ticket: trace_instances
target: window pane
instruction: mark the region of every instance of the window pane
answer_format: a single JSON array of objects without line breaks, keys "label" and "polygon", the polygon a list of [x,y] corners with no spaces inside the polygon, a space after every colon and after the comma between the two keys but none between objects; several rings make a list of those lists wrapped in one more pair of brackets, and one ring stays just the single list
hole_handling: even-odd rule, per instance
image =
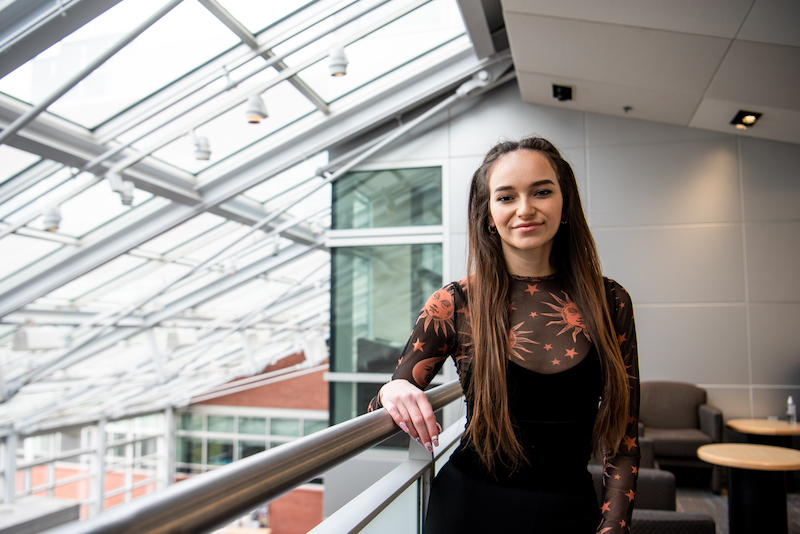
[{"label": "window pane", "polygon": [[179,436],[177,443],[177,462],[184,463],[191,463],[198,464],[202,462],[202,439],[197,437]]},{"label": "window pane", "polygon": [[40,157],[34,154],[27,152],[5,145],[0,145],[0,160],[3,164],[0,168],[0,184],[41,159]]},{"label": "window pane", "polygon": [[333,184],[333,192],[334,228],[339,229],[434,225],[442,224],[441,206],[442,202],[441,167],[431,167],[429,168],[399,169],[355,172],[347,174]]},{"label": "window pane", "polygon": [[360,247],[345,247],[333,249],[333,281],[331,310],[335,341],[332,350],[333,370],[337,372],[392,372],[407,340],[408,334],[428,296],[441,286],[442,249],[440,244],[417,244],[411,245]]},{"label": "window pane", "polygon": [[328,421],[310,420],[305,420],[304,422],[303,435],[309,435],[324,429],[328,427]]},{"label": "window pane", "polygon": [[279,2],[254,2],[251,0],[220,0],[220,4],[236,18],[252,33],[256,33],[286,16],[310,3],[310,0],[286,0]]},{"label": "window pane", "polygon": [[39,102],[73,76],[83,67],[95,59],[112,45],[142,22],[163,4],[163,0],[124,0],[101,14],[44,51],[0,80],[0,91],[32,104]]},{"label": "window pane", "polygon": [[[49,111],[89,128],[94,127],[132,105],[237,43],[237,37],[198,2],[189,1],[181,3],[62,97],[49,107]],[[70,56],[64,51],[58,63],[77,59],[75,50],[93,46],[94,40],[74,43]],[[112,43],[120,37],[115,35]],[[165,50],[169,56],[164,57]]]},{"label": "window pane", "polygon": [[234,420],[233,416],[208,415],[208,431],[213,432],[219,432],[234,433]]},{"label": "window pane", "polygon": [[270,433],[277,436],[283,436],[300,437],[300,421],[296,419],[271,418]]},{"label": "window pane", "polygon": [[242,434],[247,434],[266,435],[266,421],[264,418],[254,417],[249,417],[239,416],[239,428],[238,432]]},{"label": "window pane", "polygon": [[[59,228],[59,233],[77,237],[81,237],[95,229],[150,199],[154,195],[142,190],[134,190],[133,203],[129,206],[123,205],[118,194],[112,191],[106,181],[101,181],[85,191],[61,204],[60,207],[62,218]],[[41,226],[41,219],[37,223]]]},{"label": "window pane", "polygon": [[180,413],[178,424],[178,429],[183,430],[203,430],[203,415],[194,413]]},{"label": "window pane", "polygon": [[[329,62],[328,57],[301,71],[299,77],[309,84],[325,101],[330,102],[425,54],[462,34],[464,30],[462,19],[456,2],[451,0],[434,0],[345,47],[345,53],[349,62],[346,76],[332,77],[329,72]],[[329,40],[321,40],[314,45],[321,45],[326,42],[329,47],[335,46],[335,36],[347,32],[359,32],[369,20],[380,13],[377,9],[372,16],[367,16],[353,22],[335,34],[329,34]],[[302,50],[286,59],[288,65],[297,65],[310,52],[311,46],[308,50]],[[395,10],[398,4],[393,2],[388,5],[388,9]]]},{"label": "window pane", "polygon": [[10,234],[0,239],[0,256],[3,260],[0,264],[0,280],[16,272],[26,266],[64,246],[59,243],[21,236],[14,234]]},{"label": "window pane", "polygon": [[251,455],[256,454],[265,450],[266,448],[264,441],[239,441],[239,459],[245,458]]},{"label": "window pane", "polygon": [[210,465],[224,465],[233,462],[233,442],[229,440],[208,439],[207,463]]}]

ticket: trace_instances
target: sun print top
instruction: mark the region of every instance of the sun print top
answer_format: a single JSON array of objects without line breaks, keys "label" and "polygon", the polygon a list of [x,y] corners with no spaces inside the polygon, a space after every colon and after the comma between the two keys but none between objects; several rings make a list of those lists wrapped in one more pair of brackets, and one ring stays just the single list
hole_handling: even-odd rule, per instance
[{"label": "sun print top", "polygon": [[[530,466],[511,474],[499,470],[490,478],[500,484],[549,491],[563,491],[579,481],[585,483],[587,475],[586,466],[592,449],[591,436],[603,385],[599,358],[580,311],[565,290],[565,284],[558,275],[540,278],[512,277],[509,343],[510,350],[507,380],[510,410],[520,441],[527,449]],[[625,436],[616,455],[604,457],[601,520],[598,532],[610,534],[628,532],[634,503],[640,453],[638,444],[639,374],[633,310],[630,297],[623,287],[606,278],[605,285],[613,323],[627,372],[630,395],[630,412]],[[421,388],[426,388],[448,357],[453,357],[463,386],[469,378],[471,354],[468,314],[469,289],[466,281],[451,283],[431,295],[419,315],[406,346],[401,354],[393,379],[402,378]],[[464,471],[489,480],[475,454],[462,443],[451,458]],[[369,410],[381,407],[374,398]],[[469,415],[472,406],[467,398]]]}]

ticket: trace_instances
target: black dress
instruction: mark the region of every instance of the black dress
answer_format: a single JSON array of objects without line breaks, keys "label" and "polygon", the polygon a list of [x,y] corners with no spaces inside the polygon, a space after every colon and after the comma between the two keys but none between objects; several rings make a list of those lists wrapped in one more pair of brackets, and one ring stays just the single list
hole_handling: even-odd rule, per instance
[{"label": "black dress", "polygon": [[[434,480],[424,530],[425,534],[507,532],[556,533],[629,532],[638,472],[638,369],[632,308],[629,297],[622,287],[608,279],[606,288],[617,335],[628,372],[631,395],[631,413],[626,436],[617,455],[605,459],[603,506],[598,508],[591,477],[586,468],[591,452],[591,435],[602,392],[602,379],[599,358],[576,306],[571,300],[559,276],[532,279],[516,277],[512,278],[510,349],[507,377],[510,410],[519,440],[525,447],[530,464],[511,474],[502,468],[488,473],[472,448],[462,442]],[[393,377],[402,378],[425,388],[448,355],[454,357],[462,383],[470,377],[470,331],[467,319],[468,285],[464,282],[451,284],[433,294],[422,310]],[[370,409],[380,406],[373,400]]]}]

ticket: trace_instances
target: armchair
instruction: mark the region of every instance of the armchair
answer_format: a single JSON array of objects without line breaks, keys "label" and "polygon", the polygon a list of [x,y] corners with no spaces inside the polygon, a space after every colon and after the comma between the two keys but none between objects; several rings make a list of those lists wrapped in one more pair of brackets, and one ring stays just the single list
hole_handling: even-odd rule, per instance
[{"label": "armchair", "polygon": [[[636,506],[633,512],[631,534],[715,534],[716,526],[713,518],[706,514],[676,512],[676,499],[675,478],[673,474],[667,471],[649,468],[640,468],[636,496]],[[599,506],[602,493],[602,465],[591,464],[587,467],[592,475]]]},{"label": "armchair", "polygon": [[719,466],[712,466],[698,459],[696,452],[698,447],[705,444],[723,442],[723,416],[720,410],[706,403],[707,397],[706,391],[691,384],[676,382],[641,382],[640,421],[640,435],[652,440],[655,460],[661,467],[696,467],[711,468],[711,489],[718,494],[721,490],[723,469]]}]

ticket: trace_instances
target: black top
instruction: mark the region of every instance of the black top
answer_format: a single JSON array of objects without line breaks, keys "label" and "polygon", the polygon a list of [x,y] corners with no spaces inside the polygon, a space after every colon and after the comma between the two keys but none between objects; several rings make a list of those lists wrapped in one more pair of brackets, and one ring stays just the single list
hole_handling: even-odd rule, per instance
[{"label": "black top", "polygon": [[[528,452],[529,466],[511,474],[501,468],[492,474],[487,473],[474,450],[462,443],[451,458],[467,474],[491,483],[549,491],[566,491],[588,476],[586,468],[592,447],[591,436],[603,385],[599,359],[580,312],[567,293],[560,276],[540,278],[512,277],[510,349],[507,379],[511,415],[521,441]],[[393,376],[405,379],[424,389],[449,356],[453,356],[463,385],[468,378],[471,360],[470,329],[467,312],[469,296],[466,280],[448,285],[433,294],[422,309]],[[637,418],[639,403],[638,365],[633,312],[630,297],[621,285],[607,279],[605,285],[615,331],[629,377],[631,410],[626,434],[617,454],[604,460],[604,480],[601,533],[628,532],[634,503],[639,459]],[[380,407],[374,399],[369,410]],[[472,408],[468,399],[468,415]]]}]

